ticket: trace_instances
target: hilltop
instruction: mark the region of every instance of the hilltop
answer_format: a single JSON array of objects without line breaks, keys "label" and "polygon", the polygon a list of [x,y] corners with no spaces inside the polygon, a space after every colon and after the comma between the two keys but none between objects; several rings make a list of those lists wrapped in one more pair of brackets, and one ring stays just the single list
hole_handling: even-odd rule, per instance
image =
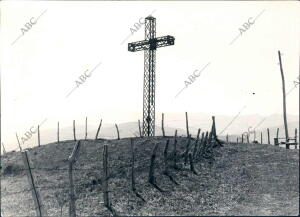
[{"label": "hilltop", "polygon": [[[134,138],[137,165],[136,172],[137,181],[136,186],[139,193],[145,202],[132,193],[130,186],[130,139],[112,140],[103,140],[105,139],[83,141],[78,160],[75,164],[75,172],[74,179],[77,198],[76,204],[78,216],[90,216],[109,215],[110,213],[103,205],[102,185],[103,181],[102,170],[103,144],[108,142],[109,163],[109,189],[112,206],[118,215],[275,215],[299,215],[299,150],[288,150],[270,145],[252,144],[226,144],[222,147],[214,148],[212,158],[202,158],[194,164],[198,175],[191,172],[188,165],[181,164],[181,169],[177,170],[171,169],[171,173],[178,186],[162,173],[163,166],[162,161],[166,140],[170,138],[169,154],[173,149],[173,138],[154,137],[151,141],[146,138]],[[49,216],[60,216],[60,208],[57,199],[68,200],[68,165],[67,160],[73,149],[75,141],[65,141],[58,143],[53,143],[29,149],[29,155],[33,169],[33,173],[44,204]],[[10,152],[2,156],[1,183],[1,203],[3,216],[22,216],[35,215],[31,192],[26,191],[29,187],[26,175],[23,169],[23,163],[20,152]],[[148,178],[150,157],[155,143],[159,143],[158,154],[156,161],[155,174],[158,186],[164,191],[161,192],[148,183]],[[178,149],[183,151],[186,143],[186,137],[178,137]],[[68,202],[62,208],[63,217],[68,215]]]}]

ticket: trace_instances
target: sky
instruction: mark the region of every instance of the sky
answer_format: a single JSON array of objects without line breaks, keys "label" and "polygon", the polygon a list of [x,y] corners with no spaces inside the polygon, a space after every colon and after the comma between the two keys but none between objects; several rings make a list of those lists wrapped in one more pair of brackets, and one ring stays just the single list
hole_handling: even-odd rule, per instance
[{"label": "sky", "polygon": [[[287,91],[292,89],[299,73],[300,23],[300,6],[298,2],[243,2],[186,2],[131,2],[109,1],[99,2],[92,1],[84,2],[33,2],[1,2],[1,121],[2,141],[18,132],[23,132],[47,119],[44,127],[53,127],[57,121],[61,121],[62,125],[70,126],[73,119],[79,119],[83,122],[86,115],[96,122],[103,116],[106,123],[117,123],[134,121],[142,115],[143,87],[143,52],[128,52],[127,43],[144,40],[143,19],[150,14],[156,18],[156,37],[170,35],[175,36],[175,45],[157,49],[156,55],[156,112],[197,112],[210,113],[214,115],[235,115],[243,108],[242,115],[252,114],[269,115],[282,112],[282,85],[277,51],[282,51],[282,61]],[[298,89],[296,87],[287,97],[287,110],[289,114],[299,115]],[[202,73],[188,85],[189,77],[197,70]]]}]

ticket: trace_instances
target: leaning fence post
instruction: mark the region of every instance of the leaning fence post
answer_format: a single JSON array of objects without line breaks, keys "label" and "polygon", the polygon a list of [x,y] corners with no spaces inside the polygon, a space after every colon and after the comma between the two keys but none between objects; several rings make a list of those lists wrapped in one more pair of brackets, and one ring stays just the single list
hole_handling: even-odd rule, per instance
[{"label": "leaning fence post", "polygon": [[100,132],[100,130],[102,123],[102,118],[98,127],[97,132],[95,138],[95,140],[97,140],[99,132]]},{"label": "leaning fence post", "polygon": [[108,155],[108,148],[107,144],[104,144],[103,155],[103,176],[104,174],[103,187],[104,190],[103,194],[104,204],[107,208],[110,208],[109,196],[108,193],[108,170],[107,166],[108,162],[107,163]]},{"label": "leaning fence post", "polygon": [[16,136],[18,143],[20,151],[22,151],[21,145],[17,134],[16,132]]},{"label": "leaning fence post", "polygon": [[206,152],[208,140],[208,131],[206,131],[204,139],[203,146],[201,151],[201,155],[199,156],[201,156]]},{"label": "leaning fence post", "polygon": [[131,187],[132,191],[136,191],[135,182],[134,166],[135,164],[135,154],[133,140],[131,137],[130,141],[131,149],[132,160],[131,165]]},{"label": "leaning fence post", "polygon": [[87,118],[86,116],[85,123],[85,141],[87,138]]},{"label": "leaning fence post", "polygon": [[228,141],[228,133],[226,136],[226,141],[228,144],[229,139]]},{"label": "leaning fence post", "polygon": [[115,124],[115,125],[117,132],[118,140],[120,140],[119,130],[117,124]]},{"label": "leaning fence post", "polygon": [[39,124],[38,127],[38,145],[40,148],[40,133]]},{"label": "leaning fence post", "polygon": [[261,144],[263,144],[263,133],[261,131]]},{"label": "leaning fence post", "polygon": [[169,140],[167,140],[166,143],[163,155],[164,155],[164,165],[165,167],[164,172],[165,174],[169,174],[168,167],[168,154]]},{"label": "leaning fence post", "polygon": [[247,142],[249,145],[249,134],[247,134]]},{"label": "leaning fence post", "polygon": [[34,200],[36,212],[36,215],[39,217],[45,216],[47,215],[46,211],[45,211],[41,201],[39,193],[36,188],[33,176],[30,165],[28,156],[28,152],[26,149],[23,153],[22,151],[22,155],[25,167],[25,171],[26,171],[29,183],[32,191],[32,195]]},{"label": "leaning fence post", "polygon": [[200,156],[202,153],[202,151],[204,147],[204,141],[205,137],[204,139],[205,133],[206,132],[202,132],[201,140],[199,146],[198,151],[197,149],[196,156],[195,155],[196,159],[200,152]]},{"label": "leaning fence post", "polygon": [[192,156],[194,160],[197,151],[199,139],[200,134],[201,130],[199,127],[197,134],[197,138],[196,139],[194,148]]},{"label": "leaning fence post", "polygon": [[201,131],[200,127],[197,132],[197,135],[196,140],[198,141],[199,140],[199,136]]},{"label": "leaning fence post", "polygon": [[149,181],[150,183],[155,185],[156,183],[155,177],[154,174],[154,166],[155,168],[154,162],[156,157],[156,153],[158,148],[158,143],[156,143],[155,147],[154,147],[150,162],[149,177]]},{"label": "leaning fence post", "polygon": [[141,139],[143,137],[142,134],[141,129],[140,120],[138,120],[139,134]]},{"label": "leaning fence post", "polygon": [[76,143],[71,154],[68,159],[69,164],[69,168],[68,172],[69,176],[69,216],[72,217],[76,217],[76,205],[75,203],[76,199],[74,187],[73,174],[73,165],[75,162],[78,156],[80,148],[80,140],[76,142]]},{"label": "leaning fence post", "polygon": [[267,128],[267,132],[268,140],[268,144],[270,144],[270,137],[269,128]]},{"label": "leaning fence post", "polygon": [[164,123],[164,113],[162,113],[162,123],[161,124],[163,137],[165,137]]},{"label": "leaning fence post", "polygon": [[185,112],[186,120],[186,128],[187,132],[187,136],[188,138],[190,134],[189,133],[188,119],[188,114],[189,113]]},{"label": "leaning fence post", "polygon": [[73,129],[74,141],[76,141],[76,137],[75,124],[75,120],[73,120]]},{"label": "leaning fence post", "polygon": [[58,121],[57,130],[57,141],[59,144],[59,123]]}]

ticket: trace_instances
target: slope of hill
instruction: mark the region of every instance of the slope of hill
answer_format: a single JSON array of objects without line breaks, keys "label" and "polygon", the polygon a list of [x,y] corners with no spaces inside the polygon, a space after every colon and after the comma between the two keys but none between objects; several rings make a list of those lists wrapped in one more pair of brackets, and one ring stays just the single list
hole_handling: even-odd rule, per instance
[{"label": "slope of hill", "polygon": [[[153,139],[139,138],[134,139],[136,158],[136,186],[139,193],[145,202],[132,193],[130,186],[131,182],[130,167],[130,139],[110,140],[84,141],[74,170],[74,179],[77,199],[76,204],[78,216],[100,216],[111,214],[103,205],[102,182],[103,184],[102,155],[104,141],[108,143],[109,163],[109,193],[112,206],[118,215],[275,215],[299,215],[299,150],[288,150],[268,145],[252,144],[227,144],[220,148],[215,148],[213,152],[214,160],[201,158],[195,164],[198,175],[191,172],[188,165],[182,163],[179,170],[169,169],[178,186],[162,173],[164,166],[162,162],[164,146],[167,138],[155,137]],[[68,215],[68,168],[67,158],[73,150],[74,141],[66,141],[58,144],[54,143],[30,149],[29,153],[37,188],[40,192],[43,203],[49,216],[60,216],[60,208],[57,199],[66,200],[62,209],[63,217]],[[26,175],[23,169],[21,154],[17,152],[2,156],[1,183],[1,203],[3,216],[23,216],[34,215],[34,206]],[[159,143],[158,155],[156,161],[155,174],[158,186],[164,191],[159,191],[148,183],[148,178],[150,157],[155,143]],[[178,138],[178,149],[183,151],[186,143],[186,138]],[[173,150],[173,140],[171,140],[168,154]]]}]

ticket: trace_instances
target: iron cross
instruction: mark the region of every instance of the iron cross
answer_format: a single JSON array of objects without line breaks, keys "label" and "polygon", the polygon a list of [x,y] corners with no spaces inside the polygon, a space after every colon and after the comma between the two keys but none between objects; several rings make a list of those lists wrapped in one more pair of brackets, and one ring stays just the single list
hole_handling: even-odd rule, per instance
[{"label": "iron cross", "polygon": [[145,40],[131,43],[128,43],[128,51],[133,52],[140,51],[144,51],[144,74],[143,97],[143,136],[147,136],[149,137],[155,135],[155,79],[156,57],[156,48],[174,45],[175,38],[169,35],[156,38],[156,18],[152,17],[153,16],[149,16],[145,18]]}]

